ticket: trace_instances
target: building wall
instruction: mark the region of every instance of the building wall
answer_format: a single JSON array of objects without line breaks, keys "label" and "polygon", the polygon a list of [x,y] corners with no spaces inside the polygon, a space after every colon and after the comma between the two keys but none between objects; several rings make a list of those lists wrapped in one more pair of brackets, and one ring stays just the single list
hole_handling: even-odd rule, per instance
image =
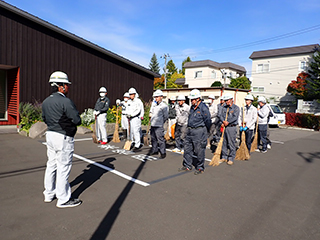
[{"label": "building wall", "polygon": [[96,101],[99,96],[98,90],[101,86],[105,86],[108,90],[108,96],[113,104],[115,104],[115,99],[122,98],[124,92],[133,86],[144,100],[148,100],[152,98],[154,76],[150,73],[141,70],[76,41],[27,19],[12,12],[0,7],[0,65],[13,66],[20,68],[20,102],[33,102],[36,100],[41,102],[50,94],[51,90],[48,82],[50,74],[56,70],[60,70],[67,73],[72,84],[70,90],[69,96],[75,103],[80,112],[87,108],[93,108]]},{"label": "building wall", "polygon": [[[205,87],[211,87],[212,83],[216,82],[214,81],[219,81],[223,84],[229,85],[230,83],[230,78],[226,78],[226,82],[224,84],[224,80],[221,71],[217,68],[212,67],[208,66],[205,66],[201,67],[185,68],[185,84],[188,84],[189,89],[190,88]],[[230,74],[235,78],[236,78],[237,72],[231,69],[224,69],[228,76],[230,76]],[[196,77],[196,72],[200,72],[198,71],[202,71],[202,77]],[[213,75],[213,70],[215,74],[215,78]]]},{"label": "building wall", "polygon": [[[313,54],[302,54],[304,55],[284,56],[277,57],[258,59],[254,59],[252,62],[252,74],[250,79],[252,82],[253,91],[251,92],[255,95],[263,95],[269,98],[275,98],[275,101],[292,101],[294,98],[290,95],[288,95],[286,90],[288,85],[292,80],[296,80],[298,74],[304,69],[300,69],[300,62],[304,61],[308,62]],[[269,71],[267,72],[258,73],[258,64],[269,64]],[[264,87],[264,91],[255,91],[255,87]]]}]

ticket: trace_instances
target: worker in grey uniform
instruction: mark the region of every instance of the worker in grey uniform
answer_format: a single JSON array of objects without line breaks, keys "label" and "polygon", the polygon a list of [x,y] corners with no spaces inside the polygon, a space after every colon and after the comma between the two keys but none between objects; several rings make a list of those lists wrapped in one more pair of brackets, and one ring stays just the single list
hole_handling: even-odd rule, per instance
[{"label": "worker in grey uniform", "polygon": [[127,113],[128,99],[129,101],[130,96],[128,92],[125,92],[123,96],[124,100],[120,102],[119,106],[123,107],[122,108],[121,114],[121,125],[123,132],[124,139],[127,139],[128,137],[128,120],[126,115]]},{"label": "worker in grey uniform", "polygon": [[204,172],[205,152],[206,147],[207,143],[208,133],[210,129],[211,125],[211,119],[209,110],[206,104],[203,103],[201,99],[201,94],[198,89],[194,89],[190,92],[189,97],[192,105],[190,109],[187,126],[187,134],[185,139],[183,161],[183,167],[179,168],[179,171],[191,171],[193,165],[197,171],[194,172],[195,176]]},{"label": "worker in grey uniform", "polygon": [[208,141],[209,141],[207,147],[211,148],[211,142],[214,141],[215,143],[216,139],[217,123],[218,108],[217,104],[214,103],[215,97],[213,94],[211,94],[208,96],[209,102],[209,110],[211,118],[211,127],[210,129]]},{"label": "worker in grey uniform", "polygon": [[258,144],[262,143],[262,148],[261,150],[257,149],[257,151],[259,151],[262,153],[266,153],[267,151],[267,132],[268,118],[270,109],[267,106],[265,97],[261,96],[259,97],[258,98],[258,103],[259,105],[257,110],[259,119],[258,120]]},{"label": "worker in grey uniform", "polygon": [[222,127],[225,127],[224,132],[225,130],[224,136],[221,154],[221,161],[223,162],[227,162],[228,165],[233,165],[235,156],[236,154],[236,144],[237,128],[240,110],[238,106],[233,103],[233,97],[232,95],[228,93],[224,95],[224,99],[225,103],[221,109],[221,110],[218,115],[219,122],[220,122]]},{"label": "worker in grey uniform", "polygon": [[[248,94],[245,98],[245,104],[246,104],[241,110],[239,116],[239,126],[240,134],[243,130],[245,134],[246,144],[250,154],[250,152],[251,146],[253,138],[253,134],[254,132],[257,119],[257,108],[252,105],[253,100],[254,100],[253,96]],[[244,113],[244,118],[243,115],[243,111]],[[241,142],[241,137],[240,140]]]},{"label": "worker in grey uniform", "polygon": [[166,145],[164,137],[164,130],[163,126],[166,121],[167,121],[168,117],[168,108],[167,104],[162,101],[163,97],[163,92],[160,90],[156,90],[153,95],[154,99],[155,99],[152,103],[150,110],[149,115],[151,123],[150,124],[151,128],[150,130],[151,140],[151,144],[152,146],[148,154],[149,155],[157,155],[159,151],[160,153],[160,158],[163,158],[162,159],[166,157]]},{"label": "worker in grey uniform", "polygon": [[42,117],[48,128],[46,134],[47,155],[48,159],[44,179],[44,202],[51,202],[56,198],[58,199],[56,206],[60,208],[74,207],[80,205],[82,201],[71,197],[71,189],[68,181],[72,165],[72,160],[74,149],[74,136],[77,130],[77,126],[81,124],[81,119],[75,105],[70,99],[66,97],[69,91],[69,86],[72,82],[69,82],[67,74],[61,71],[57,71],[51,74],[49,82],[52,87],[53,93],[43,101],[42,108]]},{"label": "worker in grey uniform", "polygon": [[141,123],[141,105],[143,105],[141,101],[137,96],[137,92],[135,88],[130,88],[128,92],[130,97],[128,101],[128,106],[127,117],[129,121],[130,127],[130,138],[133,142],[134,146],[132,150],[133,152],[140,151],[141,145],[141,137],[140,133]]},{"label": "worker in grey uniform", "polygon": [[184,95],[180,95],[177,97],[178,105],[177,103],[175,107],[176,113],[176,117],[175,136],[175,143],[176,147],[171,151],[175,152],[184,154],[184,142],[187,130],[187,125],[190,108],[185,102],[186,99]]},{"label": "worker in grey uniform", "polygon": [[106,126],[107,114],[110,104],[110,100],[109,99],[106,95],[107,95],[107,90],[104,86],[99,89],[99,93],[100,97],[97,100],[94,109],[94,114],[96,117],[96,133],[98,142],[103,145],[107,144],[108,141],[107,136]]}]

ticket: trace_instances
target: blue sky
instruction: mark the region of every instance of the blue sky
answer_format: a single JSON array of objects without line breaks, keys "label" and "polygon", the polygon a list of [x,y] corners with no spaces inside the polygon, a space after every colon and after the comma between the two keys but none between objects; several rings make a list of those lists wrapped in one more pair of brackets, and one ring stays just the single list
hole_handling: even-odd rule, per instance
[{"label": "blue sky", "polygon": [[[219,62],[231,62],[246,67],[249,77],[251,72],[251,61],[249,57],[253,51],[320,43],[320,0],[276,0],[262,1],[244,0],[214,1],[164,0],[160,1],[148,0],[80,0],[75,1],[61,0],[7,0],[7,2],[42,19],[141,65],[148,68],[153,52],[157,54],[159,65],[163,68],[165,60],[159,57],[164,54],[168,54],[180,70],[183,59],[190,56],[193,61],[204,60],[208,59]],[[278,36],[302,30],[307,29],[304,33],[300,32],[278,40],[273,39]],[[249,44],[267,39],[271,39],[261,44]],[[233,48],[235,47],[247,44],[246,47]]]}]

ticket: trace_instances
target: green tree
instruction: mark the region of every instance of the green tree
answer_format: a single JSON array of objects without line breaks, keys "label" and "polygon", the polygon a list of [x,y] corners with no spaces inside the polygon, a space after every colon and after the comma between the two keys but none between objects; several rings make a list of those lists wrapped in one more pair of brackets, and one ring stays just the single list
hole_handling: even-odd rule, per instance
[{"label": "green tree", "polygon": [[312,59],[309,63],[308,74],[310,75],[306,80],[308,85],[307,87],[311,96],[315,99],[320,99],[320,49],[318,48],[312,57]]},{"label": "green tree", "polygon": [[182,86],[175,83],[175,81],[179,78],[184,78],[184,75],[182,73],[178,73],[177,72],[173,73],[169,81],[167,81],[167,88],[182,88]]},{"label": "green tree", "polygon": [[250,90],[251,88],[251,83],[249,79],[245,76],[242,76],[244,77],[240,77],[235,79],[232,78],[230,83],[229,86],[229,87],[233,88],[242,89],[246,89]]},{"label": "green tree", "polygon": [[212,83],[211,86],[212,87],[223,87],[222,83],[220,81],[216,81]]},{"label": "green tree", "polygon": [[175,74],[173,73],[177,72],[177,68],[174,63],[173,60],[170,60],[167,64],[166,69],[167,67],[167,80],[168,82],[171,78],[172,74]]},{"label": "green tree", "polygon": [[157,58],[156,54],[154,53],[150,61],[149,68],[152,71],[158,74],[159,74],[160,70],[159,64]]},{"label": "green tree", "polygon": [[189,56],[182,62],[182,70],[179,72],[182,73],[184,75],[185,75],[185,71],[184,64],[187,62],[191,62],[192,61]]}]

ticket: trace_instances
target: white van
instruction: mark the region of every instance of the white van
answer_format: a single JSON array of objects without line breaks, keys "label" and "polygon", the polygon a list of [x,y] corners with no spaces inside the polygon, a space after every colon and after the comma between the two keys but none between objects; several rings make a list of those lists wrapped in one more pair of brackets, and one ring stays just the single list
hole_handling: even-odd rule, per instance
[{"label": "white van", "polygon": [[268,106],[272,112],[273,113],[273,117],[270,117],[269,120],[268,124],[274,126],[279,126],[281,124],[285,124],[286,121],[285,116],[285,115],[282,110],[278,105],[274,104],[268,104]]}]

